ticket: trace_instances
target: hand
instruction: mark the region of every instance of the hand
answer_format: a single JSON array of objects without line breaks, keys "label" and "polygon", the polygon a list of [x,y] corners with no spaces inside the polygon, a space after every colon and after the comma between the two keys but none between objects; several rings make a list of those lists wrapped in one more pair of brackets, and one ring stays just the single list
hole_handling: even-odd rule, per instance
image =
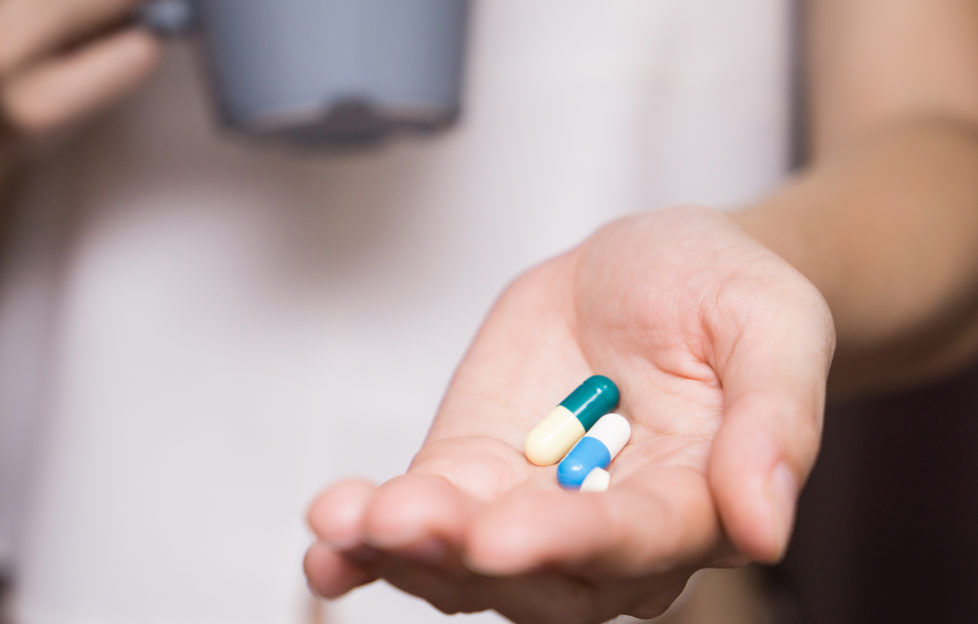
[{"label": "hand", "polygon": [[0,153],[18,136],[36,136],[84,116],[114,100],[143,79],[157,62],[160,47],[153,35],[135,28],[106,30],[120,21],[138,5],[138,0],[0,0]]},{"label": "hand", "polygon": [[[779,559],[789,537],[798,490],[813,464],[819,443],[827,372],[834,346],[834,328],[824,299],[800,273],[744,233],[726,217],[704,209],[684,208],[621,219],[603,228],[581,246],[521,276],[501,297],[456,373],[429,434],[406,474],[379,487],[355,479],[331,486],[310,509],[309,522],[320,540],[310,548],[304,565],[313,590],[333,598],[380,577],[448,612],[494,609],[518,623],[599,622],[625,612],[643,618],[660,614],[674,599],[697,568]],[[555,467],[534,467],[522,455],[525,434],[581,381],[595,372],[609,376],[621,388],[621,412],[633,422],[633,439],[611,466],[611,490],[596,495],[562,491],[555,482]]]}]

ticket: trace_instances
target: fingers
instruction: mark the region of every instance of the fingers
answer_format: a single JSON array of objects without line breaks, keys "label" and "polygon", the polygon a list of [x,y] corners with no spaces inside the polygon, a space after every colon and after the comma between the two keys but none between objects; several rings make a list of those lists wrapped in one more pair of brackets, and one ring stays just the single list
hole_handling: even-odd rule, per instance
[{"label": "fingers", "polygon": [[28,62],[59,49],[69,42],[123,16],[138,4],[138,0],[7,0],[0,3],[0,76],[8,75]]},{"label": "fingers", "polygon": [[51,129],[68,121],[83,116],[116,99],[140,82],[158,62],[159,44],[153,36],[135,28],[103,38],[71,54],[42,62],[28,71],[11,78],[3,84],[0,100],[7,122],[23,134],[35,134]]},{"label": "fingers", "polygon": [[[691,532],[688,528],[697,524],[681,517],[697,499],[709,500],[702,478],[698,478],[700,494],[684,499],[681,493],[697,489],[682,469],[622,480],[618,499],[611,492],[597,496],[581,496],[528,486],[487,512],[484,505],[439,476],[413,473],[393,480],[378,488],[363,480],[349,480],[332,487],[310,508],[309,523],[323,541],[309,549],[304,565],[312,590],[331,599],[379,577],[449,613],[496,609],[514,621],[541,624],[553,622],[597,623],[623,611],[658,613],[677,595],[688,573],[648,574],[651,559],[664,569],[673,565],[682,550],[697,549],[695,533],[717,533],[707,522]],[[468,538],[473,525],[484,526],[490,544],[520,545],[522,529],[539,549],[518,548],[534,560],[521,571],[487,576],[461,564],[462,547],[481,543]],[[543,563],[590,570],[614,570],[613,576],[586,580],[587,575]],[[671,497],[680,510],[673,516],[662,512],[660,497]],[[628,576],[630,566],[644,571],[633,578]],[[646,533],[635,539],[638,524]]]},{"label": "fingers", "polygon": [[364,480],[352,479],[338,483],[322,494],[308,511],[308,524],[322,542],[348,559],[356,558],[367,552],[399,555],[414,561],[448,565],[456,558],[471,520],[478,511],[479,503],[440,477],[425,475],[406,475],[395,479],[378,488]]},{"label": "fingers", "polygon": [[470,524],[481,506],[476,500],[441,477],[421,474],[409,474],[390,481],[379,488],[365,511],[362,526],[364,543],[379,549],[409,555],[416,559],[436,563],[444,562],[461,547]]},{"label": "fingers", "polygon": [[339,553],[332,547],[324,543],[315,543],[308,549],[304,561],[304,568],[310,588],[319,595],[326,598],[336,598],[355,588],[376,580],[375,576]]},{"label": "fingers", "polygon": [[362,543],[362,519],[368,505],[377,489],[375,485],[364,479],[352,478],[337,483],[322,493],[310,507],[307,513],[307,523],[319,539],[340,550],[352,548]]},{"label": "fingers", "polygon": [[327,598],[335,598],[354,588],[375,580],[376,576],[365,567],[352,560],[358,554],[362,554],[362,520],[367,506],[377,488],[371,483],[362,479],[349,479],[334,485],[318,497],[307,512],[307,523],[320,541],[309,548],[304,562],[304,566],[311,590]]},{"label": "fingers", "polygon": [[747,555],[759,561],[774,562],[781,558],[789,540],[799,491],[813,465],[820,440],[827,373],[833,348],[831,323],[824,305],[815,301],[792,319],[790,314],[779,314],[785,321],[771,320],[746,329],[720,372],[724,387],[725,402],[723,419],[714,441],[708,471],[709,480],[726,530],[734,545]]},{"label": "fingers", "polygon": [[603,493],[594,494],[542,491],[517,491],[488,511],[475,523],[468,541],[467,560],[472,569],[491,575],[510,575],[555,565],[571,569],[586,575],[637,576],[670,569],[704,557],[717,546],[718,526],[711,499],[701,475],[687,468],[664,468],[633,475]]},{"label": "fingers", "polygon": [[309,524],[323,543],[309,549],[305,565],[310,587],[324,597],[333,598],[380,576],[405,591],[424,598],[446,613],[486,609],[465,592],[472,578],[457,564],[459,545],[478,504],[439,476],[420,474],[398,477],[378,488],[363,480],[352,479],[336,484],[320,496],[308,512]]},{"label": "fingers", "polygon": [[[491,608],[501,613],[514,622],[532,624],[569,624],[578,622],[592,624],[602,622],[639,602],[635,588],[621,584],[602,588],[559,573],[545,572],[503,577],[486,577],[466,571],[452,571],[392,555],[382,555],[373,567],[385,581],[411,594],[424,599],[447,614],[482,611]],[[639,595],[648,596],[650,588],[645,586]]]},{"label": "fingers", "polygon": [[409,593],[424,599],[445,613],[474,612],[492,608],[514,622],[532,624],[597,624],[624,612],[641,613],[651,617],[664,611],[681,591],[689,575],[688,571],[630,579],[613,578],[592,582],[558,570],[548,570],[510,576],[494,577],[479,575],[467,570],[448,570],[442,567],[422,564],[404,557],[384,554],[378,557],[371,567],[384,580]]}]

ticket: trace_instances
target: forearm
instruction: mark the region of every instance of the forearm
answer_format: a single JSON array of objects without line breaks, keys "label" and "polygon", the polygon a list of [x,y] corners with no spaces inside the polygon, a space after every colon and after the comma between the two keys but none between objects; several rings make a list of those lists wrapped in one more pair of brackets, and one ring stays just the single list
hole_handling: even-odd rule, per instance
[{"label": "forearm", "polygon": [[866,138],[846,153],[836,153],[815,164],[779,193],[733,216],[746,230],[789,261],[817,285],[829,303],[837,327],[838,345],[831,386],[832,392],[845,394],[925,380],[963,365],[978,351],[978,128],[952,121],[922,119],[894,125]]}]

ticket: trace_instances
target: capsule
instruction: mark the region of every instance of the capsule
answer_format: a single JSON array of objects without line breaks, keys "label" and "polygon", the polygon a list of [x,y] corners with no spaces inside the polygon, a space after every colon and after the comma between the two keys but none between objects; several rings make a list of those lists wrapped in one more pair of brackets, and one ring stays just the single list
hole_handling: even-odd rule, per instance
[{"label": "capsule", "polygon": [[557,478],[560,485],[567,489],[578,489],[589,474],[596,468],[606,469],[611,462],[626,445],[631,435],[630,423],[620,414],[611,413],[603,416],[566,456],[559,464],[557,470]]},{"label": "capsule", "polygon": [[609,472],[603,468],[597,467],[590,471],[581,484],[580,489],[581,492],[603,492],[609,489],[611,477]]},{"label": "capsule", "polygon": [[557,463],[573,446],[601,417],[617,408],[620,396],[617,386],[608,378],[600,375],[596,375],[587,379],[579,386],[530,432],[525,441],[525,454],[529,461],[537,465],[544,466]]}]

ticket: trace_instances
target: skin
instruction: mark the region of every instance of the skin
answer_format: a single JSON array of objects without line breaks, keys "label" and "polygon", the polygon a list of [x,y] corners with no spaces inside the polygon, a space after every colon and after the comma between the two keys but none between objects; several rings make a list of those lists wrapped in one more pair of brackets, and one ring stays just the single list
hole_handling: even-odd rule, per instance
[{"label": "skin", "polygon": [[118,27],[137,4],[138,0],[0,0],[0,184],[9,178],[21,148],[27,143],[89,116],[115,101],[144,80],[159,61],[159,44],[153,36],[135,28]]},{"label": "skin", "polygon": [[[662,612],[696,568],[780,559],[789,536],[797,495],[817,455],[829,365],[838,338],[830,390],[841,397],[939,378],[973,360],[978,347],[978,73],[978,4],[971,0],[821,0],[808,3],[811,161],[786,187],[728,217],[697,207],[634,216],[607,225],[575,249],[525,273],[501,296],[460,365],[425,442],[406,474],[379,486],[356,478],[331,485],[310,508],[308,521],[317,537],[304,562],[310,585],[320,595],[333,598],[379,577],[449,612],[495,609],[517,623],[592,623],[623,613],[649,618]],[[549,409],[590,373],[607,374],[621,386],[624,413],[634,424],[633,440],[612,466],[612,488],[601,495],[560,492],[551,469],[534,467],[520,455],[523,437]]]},{"label": "skin", "polygon": [[830,390],[839,397],[902,387],[942,377],[968,363],[978,349],[978,319],[974,285],[978,279],[978,105],[978,4],[972,0],[857,0],[821,0],[810,2],[810,137],[814,160],[791,184],[733,216],[746,231],[804,272],[827,298],[835,319],[839,337]]}]

